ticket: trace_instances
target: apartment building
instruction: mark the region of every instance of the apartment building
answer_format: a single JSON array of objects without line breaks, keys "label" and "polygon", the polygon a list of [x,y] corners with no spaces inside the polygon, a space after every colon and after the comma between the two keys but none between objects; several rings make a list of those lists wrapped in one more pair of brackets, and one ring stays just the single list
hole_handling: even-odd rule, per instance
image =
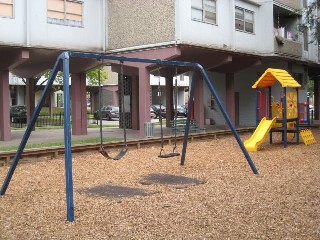
[{"label": "apartment building", "polygon": [[[96,52],[123,56],[196,62],[204,66],[231,119],[236,126],[255,126],[256,94],[251,87],[264,70],[271,67],[288,70],[303,86],[298,101],[305,101],[307,93],[306,85],[311,75],[315,75],[319,68],[318,45],[309,41],[312,30],[300,33],[296,27],[303,18],[295,13],[310,1],[298,0],[280,0],[276,1],[254,0],[164,0],[160,1],[102,0],[98,1],[44,0],[37,1],[11,0],[0,0],[0,27],[1,31],[0,40],[0,97],[0,112],[7,116],[9,109],[8,98],[8,72],[27,78],[27,101],[32,102],[32,79],[43,71],[51,68],[58,54],[64,50],[70,50],[86,52]],[[143,123],[150,121],[149,107],[152,94],[150,88],[150,74],[157,74],[159,69],[160,75],[166,79],[165,92],[166,107],[170,110],[173,105],[173,78],[176,73],[188,75],[191,69],[161,67],[140,63],[121,63],[112,62],[111,67],[114,72],[119,72],[121,68],[126,76],[126,95],[130,95],[130,113],[126,114],[125,122],[129,128],[139,130],[143,137]],[[71,76],[71,91],[80,92],[76,96],[72,95],[72,113],[73,119],[72,134],[87,134],[87,120],[83,110],[86,106],[85,89],[85,72],[101,63],[96,60],[80,59],[72,59],[70,68]],[[199,124],[203,126],[208,118],[216,124],[226,124],[222,114],[216,109],[210,92],[199,75],[196,81],[197,86],[194,101],[194,114]],[[0,120],[0,140],[10,139],[9,117]],[[318,81],[315,79],[315,115],[319,118]],[[168,110],[167,118],[171,118]]]},{"label": "apartment building", "polygon": [[[0,0],[0,27],[1,31],[0,38],[0,112],[3,116],[0,121],[0,141],[11,139],[9,109],[9,71],[15,75],[26,79],[26,104],[28,108],[28,118],[33,111],[35,98],[33,90],[34,88],[34,78],[47,71],[53,68],[55,62],[58,56],[61,52],[66,50],[92,52],[104,52],[106,45],[106,1],[87,1],[51,0],[30,1],[28,0]],[[86,116],[86,109],[85,72],[100,64],[97,60],[81,59],[73,59],[70,66],[71,78],[71,91],[76,92],[81,92],[82,94],[73,94],[72,100],[73,106],[72,114],[77,120],[76,128],[73,128],[73,134],[86,134],[86,123],[84,124]],[[76,99],[84,96],[84,100],[80,101]]]},{"label": "apartment building", "polygon": [[[110,53],[136,57],[158,58],[183,61],[197,62],[204,66],[208,73],[232,120],[236,126],[255,126],[255,119],[256,97],[255,92],[251,87],[260,75],[268,68],[279,68],[288,70],[302,85],[299,97],[299,102],[306,101],[307,90],[306,85],[309,78],[308,74],[310,70],[318,68],[318,48],[317,43],[309,43],[310,32],[300,33],[297,29],[298,23],[304,19],[296,12],[309,2],[307,1],[294,0],[286,1],[232,0],[228,1],[210,0],[175,0],[134,2],[133,1],[108,1],[108,47]],[[200,77],[197,82],[194,114],[200,124],[204,124],[206,119],[212,119],[217,124],[225,124],[225,120],[220,112],[212,107],[211,94]],[[148,89],[138,88],[140,119],[146,120],[146,113],[140,112],[147,107],[144,104],[149,96]],[[135,64],[136,72],[131,74],[134,79],[139,74],[139,86],[146,85],[147,79],[143,81],[143,76],[147,76],[148,71],[155,71],[150,68]],[[168,79],[172,79],[172,71],[163,69],[161,75],[166,75]],[[279,98],[280,88],[274,92],[275,98]],[[171,105],[169,96],[167,100],[167,109]],[[170,83],[167,87],[167,92],[170,93]],[[317,101],[316,106],[320,106]]]}]

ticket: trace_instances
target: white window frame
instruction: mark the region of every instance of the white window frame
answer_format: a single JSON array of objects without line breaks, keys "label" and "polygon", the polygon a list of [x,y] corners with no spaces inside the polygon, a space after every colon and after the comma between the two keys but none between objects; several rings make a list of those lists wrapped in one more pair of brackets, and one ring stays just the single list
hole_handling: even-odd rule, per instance
[{"label": "white window frame", "polygon": [[[192,0],[191,1],[191,16],[192,20],[216,25],[217,23],[217,1],[215,0],[199,0],[197,1],[201,1],[201,6],[196,6],[192,4]],[[210,2],[214,3],[215,9],[215,11],[211,11],[210,9],[206,7],[206,3],[209,2]],[[197,18],[193,16],[193,11],[197,11],[201,12],[201,17]],[[215,15],[215,19],[213,21],[211,18],[207,18],[206,15],[206,13],[213,14]]]},{"label": "white window frame", "polygon": [[[62,0],[63,2],[63,12],[61,11],[50,10],[48,5],[47,8],[47,22],[51,24],[55,24],[68,26],[77,27],[83,27],[83,11],[84,3],[83,1],[75,0]],[[81,21],[67,19],[67,15],[70,14],[67,10],[67,2],[72,2],[81,4],[81,14],[73,14],[76,15],[81,16]],[[64,16],[64,18],[53,18],[48,16],[50,11],[53,12],[62,13]],[[47,2],[48,4],[48,1]]]},{"label": "white window frame", "polygon": [[11,6],[12,8],[12,14],[11,16],[5,15],[0,15],[0,18],[9,18],[13,19],[14,17],[14,0],[10,1],[12,2],[10,4],[9,2],[4,0],[5,1],[1,0],[3,1],[0,0],[0,9],[2,5],[3,6]]},{"label": "white window frame", "polygon": [[[244,32],[253,34],[255,33],[254,29],[255,25],[255,19],[254,11],[249,10],[241,7],[235,6],[235,30]],[[236,11],[239,10],[243,11],[243,19],[241,19],[236,17]],[[243,29],[237,28],[237,23],[236,25],[237,20],[243,22]],[[252,24],[252,32],[246,30],[246,24]],[[246,13],[248,14],[252,14],[252,21],[250,21],[246,20]]]}]

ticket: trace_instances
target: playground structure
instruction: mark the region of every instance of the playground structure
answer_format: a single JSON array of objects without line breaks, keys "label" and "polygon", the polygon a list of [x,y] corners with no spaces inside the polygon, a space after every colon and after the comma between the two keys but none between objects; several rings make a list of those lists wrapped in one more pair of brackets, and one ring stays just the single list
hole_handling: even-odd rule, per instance
[{"label": "playground structure", "polygon": [[[280,69],[276,69],[268,68],[254,84],[252,87],[257,89],[257,100],[256,119],[259,124],[251,138],[245,141],[244,144],[248,151],[257,151],[260,144],[264,141],[268,134],[270,134],[270,145],[272,142],[272,135],[274,132],[278,132],[282,133],[282,140],[285,148],[288,144],[288,138],[296,138],[296,143],[299,144],[299,123],[306,123],[310,124],[309,111],[309,106],[308,101],[302,104],[307,110],[304,112],[299,112],[298,94],[299,94],[298,90],[301,86],[287,71]],[[280,95],[279,101],[274,101],[274,97],[272,97],[272,88],[276,82],[280,82],[282,89]],[[260,89],[267,89],[267,97],[266,101],[263,101],[263,93]],[[267,116],[262,117],[264,112]]]},{"label": "playground structure", "polygon": [[[140,62],[152,65],[175,66],[179,66],[193,69],[191,88],[190,95],[190,99],[194,98],[196,83],[196,69],[200,72],[208,87],[214,97],[219,108],[224,117],[248,162],[254,174],[259,174],[245,147],[237,132],[226,111],[204,68],[200,64],[196,63],[176,61],[135,58],[131,58],[120,56],[115,56],[90,53],[68,52],[63,52],[58,58],[52,70],[46,86],[43,91],[42,95],[32,115],[20,144],[13,159],[9,170],[0,191],[0,195],[4,195],[6,191],[29,138],[38,116],[47,96],[50,92],[54,81],[58,72],[62,66],[63,76],[64,98],[64,131],[65,153],[65,166],[66,188],[67,218],[69,222],[74,222],[73,182],[72,171],[71,137],[70,118],[70,105],[69,76],[70,72],[69,68],[71,58],[89,58],[101,60],[106,60],[112,62],[119,62],[122,64],[125,62]],[[190,125],[190,113],[193,106],[193,102],[192,100],[188,106],[188,111],[181,158],[181,165],[184,165]]]}]

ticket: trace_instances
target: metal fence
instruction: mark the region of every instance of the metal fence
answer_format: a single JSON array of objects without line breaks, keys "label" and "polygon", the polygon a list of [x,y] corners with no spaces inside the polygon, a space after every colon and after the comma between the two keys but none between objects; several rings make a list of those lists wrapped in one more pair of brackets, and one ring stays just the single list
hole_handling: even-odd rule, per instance
[{"label": "metal fence", "polygon": [[[54,126],[62,126],[63,124],[64,117],[62,112],[55,114],[40,114],[37,119],[35,125],[35,127]],[[13,118],[11,118],[11,127],[14,128],[22,128],[26,127],[27,123],[26,118],[25,116],[16,116]]]},{"label": "metal fence", "polygon": [[[63,112],[59,112],[61,113],[49,114],[40,114],[37,119],[35,125],[35,127],[57,126],[63,126],[64,122],[64,116]],[[12,116],[11,120],[11,128],[25,128],[27,124],[27,120],[25,114],[21,116],[17,115],[13,118]],[[92,113],[87,113],[87,116],[88,124],[97,124],[98,122],[99,121],[95,120]]]}]

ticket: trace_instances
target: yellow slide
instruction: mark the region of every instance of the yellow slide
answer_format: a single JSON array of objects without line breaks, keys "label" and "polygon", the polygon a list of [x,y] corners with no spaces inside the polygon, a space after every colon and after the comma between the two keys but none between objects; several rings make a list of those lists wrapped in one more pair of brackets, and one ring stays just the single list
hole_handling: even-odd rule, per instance
[{"label": "yellow slide", "polygon": [[259,145],[264,141],[268,134],[270,130],[276,121],[276,117],[271,120],[267,120],[265,116],[260,122],[258,126],[254,132],[250,139],[246,140],[244,143],[244,145],[248,152],[249,151],[257,151]]}]

